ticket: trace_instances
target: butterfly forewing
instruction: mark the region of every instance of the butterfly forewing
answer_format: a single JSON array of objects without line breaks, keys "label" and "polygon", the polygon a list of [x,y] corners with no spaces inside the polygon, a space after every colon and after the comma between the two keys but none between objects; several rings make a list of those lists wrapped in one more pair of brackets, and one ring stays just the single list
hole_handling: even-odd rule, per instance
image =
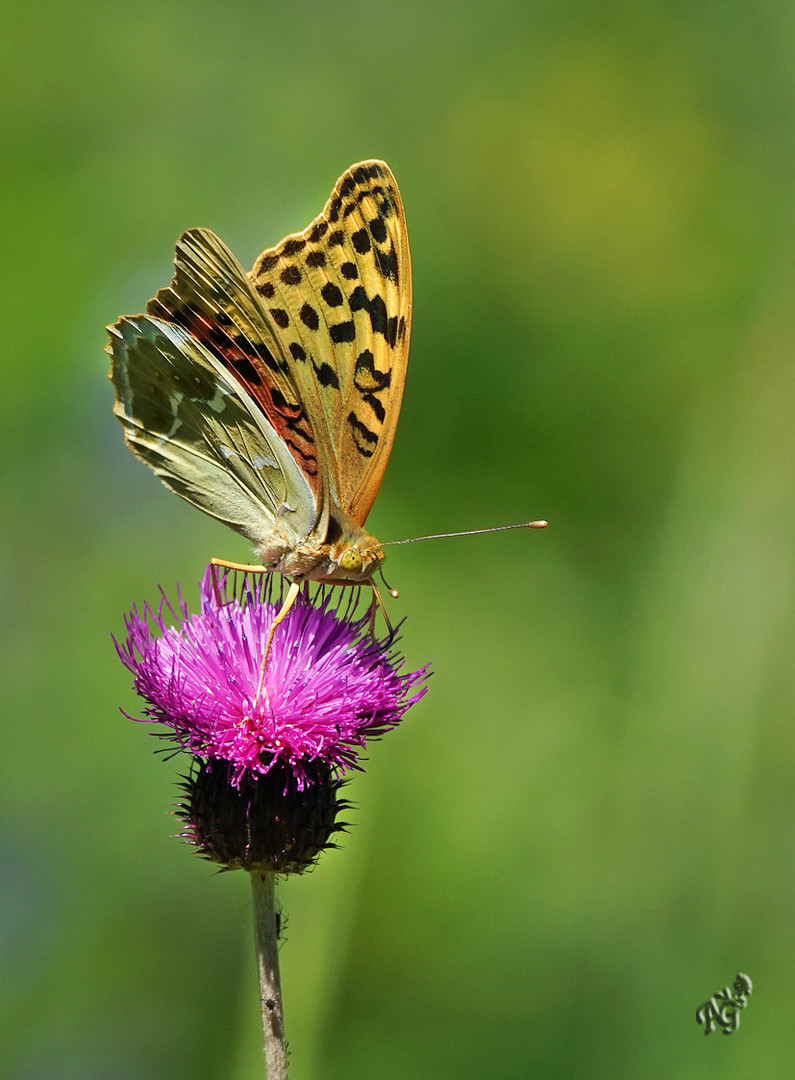
[{"label": "butterfly forewing", "polygon": [[390,451],[399,412],[407,360],[411,306],[410,260],[403,208],[394,178],[384,162],[369,161],[353,166],[340,178],[322,214],[303,232],[289,237],[259,257],[250,276],[277,330],[282,349],[292,361],[291,372],[304,406],[334,502],[361,525],[365,520],[378,490]]}]

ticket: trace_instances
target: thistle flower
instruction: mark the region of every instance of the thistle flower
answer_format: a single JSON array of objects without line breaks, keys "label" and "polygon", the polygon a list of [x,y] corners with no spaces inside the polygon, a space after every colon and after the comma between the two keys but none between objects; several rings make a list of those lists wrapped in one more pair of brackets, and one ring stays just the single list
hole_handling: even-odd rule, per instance
[{"label": "thistle flower", "polygon": [[357,767],[364,743],[389,731],[424,693],[427,669],[402,673],[403,662],[386,639],[374,639],[368,634],[369,616],[355,616],[355,597],[349,594],[340,610],[331,604],[338,592],[321,590],[319,603],[300,597],[274,635],[260,695],[257,691],[265,641],[280,603],[271,575],[243,576],[233,588],[209,566],[200,585],[200,612],[191,615],[182,598],[175,609],[164,596],[156,610],[147,605],[126,616],[126,638],[115,647],[135,679],[135,689],[147,703],[143,716],[164,728],[160,733],[194,756],[194,766],[184,785],[185,799],[178,810],[188,826],[185,836],[207,856],[229,867],[261,868],[281,872],[305,869],[341,826],[334,825],[342,774]]}]

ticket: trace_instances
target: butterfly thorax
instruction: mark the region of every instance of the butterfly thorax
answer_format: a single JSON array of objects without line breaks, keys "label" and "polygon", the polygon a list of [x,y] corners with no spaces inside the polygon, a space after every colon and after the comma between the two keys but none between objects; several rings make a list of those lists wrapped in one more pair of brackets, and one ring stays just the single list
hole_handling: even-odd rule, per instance
[{"label": "butterfly thorax", "polygon": [[256,553],[267,568],[293,579],[355,584],[368,580],[384,559],[385,554],[379,542],[362,528],[338,507],[334,507],[331,512],[325,538],[312,533],[298,544],[286,534],[282,536],[277,522],[268,540],[255,548]]}]

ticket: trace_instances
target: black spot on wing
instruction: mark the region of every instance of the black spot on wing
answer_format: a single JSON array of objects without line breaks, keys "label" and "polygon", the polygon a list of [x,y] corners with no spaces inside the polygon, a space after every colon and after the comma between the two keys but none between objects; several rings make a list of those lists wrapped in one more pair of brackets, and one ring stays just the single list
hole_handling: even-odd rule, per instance
[{"label": "black spot on wing", "polygon": [[389,279],[398,285],[398,264],[397,255],[393,246],[388,252],[382,252],[378,249],[374,249],[375,260],[377,269],[381,276]]},{"label": "black spot on wing", "polygon": [[[265,344],[259,341],[253,348],[258,358],[273,372],[286,372],[288,369],[287,365],[282,361],[277,360]],[[252,347],[249,343],[249,352]]]},{"label": "black spot on wing", "polygon": [[323,251],[317,250],[309,253],[305,259],[307,267],[323,267],[326,263],[326,255]]},{"label": "black spot on wing", "polygon": [[240,333],[231,338],[232,341],[235,347],[243,354],[251,353],[252,349],[256,350],[256,348],[245,333]]},{"label": "black spot on wing", "polygon": [[232,369],[238,374],[248,383],[255,386],[261,385],[262,380],[256,369],[248,357],[242,356],[231,359],[229,363]]},{"label": "black spot on wing", "polygon": [[395,197],[395,189],[390,185],[386,190],[382,192],[382,198],[379,204],[379,209],[381,216],[385,219],[395,215],[397,211],[397,201]]},{"label": "black spot on wing", "polygon": [[256,274],[268,272],[275,267],[279,260],[279,255],[275,253],[264,254],[255,272]]},{"label": "black spot on wing", "polygon": [[[287,411],[289,407],[287,400],[280,390],[276,387],[270,387],[270,393],[271,399],[276,408],[282,411]],[[295,409],[295,405],[291,408]]]},{"label": "black spot on wing", "polygon": [[356,280],[358,277],[358,269],[355,263],[347,261],[341,265],[340,270],[344,278],[348,280]]},{"label": "black spot on wing", "polygon": [[281,254],[288,256],[294,255],[301,251],[307,245],[307,240],[303,238],[295,238],[285,242],[281,250]]},{"label": "black spot on wing", "polygon": [[279,308],[269,308],[269,313],[280,328],[285,329],[289,324],[289,316],[286,310]]},{"label": "black spot on wing", "polygon": [[302,279],[302,275],[299,267],[293,265],[285,267],[280,276],[282,282],[285,284],[294,285],[300,283]]},{"label": "black spot on wing", "polygon": [[256,289],[259,294],[267,298],[272,298],[275,293],[275,287],[272,282],[268,281],[256,283]]},{"label": "black spot on wing", "polygon": [[377,217],[369,222],[370,233],[377,242],[382,243],[387,239],[387,231],[386,226],[382,218]]},{"label": "black spot on wing", "polygon": [[339,381],[336,372],[327,362],[323,362],[319,365],[313,362],[314,369],[318,382],[322,386],[330,386],[339,390]]},{"label": "black spot on wing", "polygon": [[367,458],[372,457],[378,442],[378,436],[363,424],[352,410],[348,415],[347,419],[352,431],[354,444],[360,455]]},{"label": "black spot on wing", "polygon": [[354,384],[359,392],[364,395],[380,392],[389,387],[391,382],[391,371],[380,372],[375,366],[374,356],[371,350],[365,349],[360,353],[355,362],[354,369]]},{"label": "black spot on wing", "polygon": [[355,312],[361,310],[366,311],[369,315],[373,332],[382,334],[391,346],[394,346],[397,329],[397,319],[388,319],[385,302],[379,294],[370,298],[361,284],[353,290],[349,299],[350,309]]},{"label": "black spot on wing", "polygon": [[319,328],[319,319],[317,313],[313,307],[306,302],[302,307],[299,314],[302,321],[310,330],[315,331]]},{"label": "black spot on wing", "polygon": [[329,333],[332,341],[336,344],[353,341],[355,336],[355,329],[353,320],[349,320],[335,325],[329,326]]},{"label": "black spot on wing", "polygon": [[[219,325],[213,325],[201,336],[206,344],[217,347],[214,352],[222,351],[229,346],[229,342],[234,340],[235,344],[240,348],[240,342],[231,338],[228,330]],[[187,329],[191,330],[191,324],[189,320],[187,322],[177,318],[178,323],[186,326]],[[248,339],[244,338],[245,346],[248,347]],[[198,336],[199,331],[194,330],[193,332]]]},{"label": "black spot on wing", "polygon": [[[282,392],[276,387],[270,387],[269,391],[272,403],[279,414],[283,419],[288,429],[302,439],[309,443],[315,443],[311,432],[306,424],[306,418],[302,406],[297,403],[292,403],[287,400]],[[290,443],[306,460],[315,456],[302,451],[296,444]]]},{"label": "black spot on wing", "polygon": [[328,282],[321,288],[321,295],[326,304],[332,307],[339,307],[343,302],[343,295],[339,288],[332,282]]},{"label": "black spot on wing", "polygon": [[351,239],[355,250],[360,254],[365,254],[370,250],[371,244],[369,234],[365,228],[362,228],[352,234]]},{"label": "black spot on wing", "polygon": [[379,422],[383,424],[386,414],[386,409],[376,396],[372,394],[365,394],[363,398],[364,401],[372,410]]}]

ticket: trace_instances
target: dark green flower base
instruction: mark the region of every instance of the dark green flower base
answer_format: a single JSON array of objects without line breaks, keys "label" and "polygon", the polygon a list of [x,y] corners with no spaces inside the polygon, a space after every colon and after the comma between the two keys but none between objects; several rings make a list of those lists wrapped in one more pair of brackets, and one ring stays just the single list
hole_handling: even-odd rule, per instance
[{"label": "dark green flower base", "polygon": [[176,810],[187,826],[182,835],[204,857],[229,869],[257,870],[284,874],[302,872],[314,863],[325,848],[338,846],[330,842],[333,835],[346,829],[347,823],[336,823],[337,813],[350,808],[350,803],[337,797],[343,781],[336,779],[326,765],[314,762],[305,764],[304,790],[299,790],[293,770],[276,764],[267,774],[242,779],[239,788],[231,784],[229,763],[216,760],[209,762],[195,760],[193,774],[185,778],[182,785],[185,797]]}]

